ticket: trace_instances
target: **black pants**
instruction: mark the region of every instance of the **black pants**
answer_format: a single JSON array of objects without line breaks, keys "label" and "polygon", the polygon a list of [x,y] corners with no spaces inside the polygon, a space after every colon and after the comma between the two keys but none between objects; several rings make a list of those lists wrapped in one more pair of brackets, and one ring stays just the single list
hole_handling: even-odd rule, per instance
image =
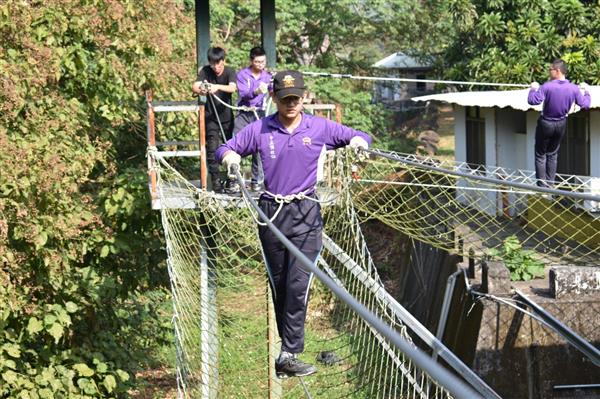
[{"label": "black pants", "polygon": [[[219,173],[220,167],[219,163],[216,161],[215,154],[216,150],[222,142],[222,136],[218,121],[207,120],[205,121],[206,135],[206,145],[207,165],[208,171],[213,177],[217,178]],[[222,121],[221,125],[224,131],[226,139],[229,140],[232,136],[232,132],[233,124],[231,120],[227,121]]]},{"label": "black pants", "polygon": [[[259,119],[264,118],[265,112],[261,110],[257,110],[255,116],[254,112],[248,111],[241,111],[235,118],[234,122],[233,135],[237,134],[240,131],[245,127],[251,123],[257,120],[256,115]],[[252,153],[252,182],[256,182],[260,183],[264,180],[264,176],[263,172],[261,159],[259,153]]]},{"label": "black pants", "polygon": [[[313,275],[302,267],[298,261],[275,236],[267,226],[259,226],[259,233],[270,281],[279,335],[282,341],[281,350],[293,353],[301,353],[304,349],[304,328],[309,296],[309,290]],[[319,203],[305,199],[285,204],[273,223],[296,247],[312,261],[316,262],[322,247],[322,221]],[[259,205],[270,219],[280,205],[269,199],[261,199]]]},{"label": "black pants", "polygon": [[567,130],[567,119],[556,121],[549,121],[539,117],[537,124],[535,138],[535,163],[537,186],[547,187],[554,182],[556,174],[558,158],[558,154],[561,142]]}]

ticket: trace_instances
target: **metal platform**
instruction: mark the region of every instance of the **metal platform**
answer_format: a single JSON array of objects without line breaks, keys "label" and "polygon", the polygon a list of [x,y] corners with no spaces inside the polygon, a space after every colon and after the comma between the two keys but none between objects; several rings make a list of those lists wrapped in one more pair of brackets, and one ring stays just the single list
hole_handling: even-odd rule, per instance
[{"label": "metal platform", "polygon": [[[175,184],[164,183],[159,185],[158,189],[160,194],[157,198],[152,199],[151,205],[153,210],[168,209],[193,209],[198,207],[199,196],[206,196],[216,201],[224,208],[236,207],[243,208],[248,207],[241,193],[231,194],[221,193],[217,193],[200,189],[201,184],[199,180],[188,181],[197,189],[194,191],[188,186],[183,186]],[[322,206],[327,206],[335,203],[337,196],[337,192],[331,188],[325,187],[319,187],[317,190],[317,197],[322,202]],[[261,192],[252,192],[251,197],[255,200],[259,199]]]}]

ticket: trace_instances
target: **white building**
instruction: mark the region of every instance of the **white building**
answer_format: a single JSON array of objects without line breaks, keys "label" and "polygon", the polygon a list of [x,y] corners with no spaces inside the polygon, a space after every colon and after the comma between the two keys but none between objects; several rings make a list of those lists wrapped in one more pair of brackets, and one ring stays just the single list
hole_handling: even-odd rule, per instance
[{"label": "white building", "polygon": [[[457,162],[463,162],[473,165],[486,165],[488,170],[494,167],[499,167],[523,171],[523,175],[531,176],[530,183],[535,185],[534,173],[535,167],[534,148],[536,124],[541,110],[541,105],[532,106],[527,103],[528,89],[522,90],[496,91],[456,92],[415,97],[412,101],[421,102],[438,101],[452,104],[454,109],[455,157]],[[566,175],[590,176],[595,178],[582,178],[577,180],[585,183],[594,194],[600,195],[600,137],[600,86],[590,86],[590,92],[592,101],[590,110],[581,110],[575,105],[571,111],[568,121],[568,131],[562,142],[558,160],[558,173]],[[492,209],[487,205],[486,213],[498,213],[499,209]]]},{"label": "white building", "polygon": [[[397,78],[420,79],[431,79],[433,69],[431,65],[421,62],[416,59],[401,52],[396,52],[376,62],[372,67],[382,70],[382,76]],[[391,104],[396,103],[402,106],[402,104],[410,106],[410,99],[416,95],[423,95],[431,92],[434,87],[432,83],[416,82],[377,81],[374,85],[373,98],[374,102],[379,102]]]},{"label": "white building", "polygon": [[[440,101],[454,105],[455,135],[455,160],[476,164],[505,167],[515,169],[534,170],[534,144],[536,124],[542,105],[532,106],[527,103],[528,88],[524,90],[460,92],[437,94],[412,98],[417,102]],[[559,158],[558,173],[600,177],[600,86],[590,86],[592,102],[590,111],[580,111],[578,107],[574,106],[569,117],[568,132],[562,143]]]}]

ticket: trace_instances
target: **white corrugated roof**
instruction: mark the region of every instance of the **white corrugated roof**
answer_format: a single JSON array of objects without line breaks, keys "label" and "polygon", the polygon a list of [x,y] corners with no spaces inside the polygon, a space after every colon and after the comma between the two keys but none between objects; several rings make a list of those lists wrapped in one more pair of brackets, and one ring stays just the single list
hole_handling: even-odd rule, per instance
[{"label": "white corrugated roof", "polygon": [[[527,110],[534,110],[541,111],[542,105],[533,106],[528,104],[527,100],[529,89],[520,89],[522,90],[498,91],[483,91],[455,92],[438,94],[416,97],[411,98],[414,101],[439,101],[451,104],[456,104],[464,106],[497,107],[503,108],[508,107],[518,110],[526,111]],[[591,97],[591,108],[600,108],[600,86],[590,86],[589,90]],[[572,112],[579,111],[578,106]]]},{"label": "white corrugated roof", "polygon": [[429,68],[431,65],[426,65],[421,63],[414,58],[405,54],[401,52],[396,52],[376,62],[373,67],[377,68],[386,69],[400,69],[404,68],[408,69],[425,68]]}]

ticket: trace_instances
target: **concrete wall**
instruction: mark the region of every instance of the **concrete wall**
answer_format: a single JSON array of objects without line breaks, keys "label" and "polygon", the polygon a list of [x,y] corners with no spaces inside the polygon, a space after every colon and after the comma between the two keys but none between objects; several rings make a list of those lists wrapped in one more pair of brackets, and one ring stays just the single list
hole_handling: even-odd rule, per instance
[{"label": "concrete wall", "polygon": [[[527,114],[521,111],[508,108],[496,108],[496,127],[497,139],[496,143],[497,157],[497,165],[510,169],[527,169],[527,155],[526,151],[527,145],[527,128],[526,124]],[[524,196],[510,193],[506,193],[498,195],[499,200],[497,205],[498,209],[502,209],[503,213],[513,216],[523,211],[523,201],[521,201]],[[503,198],[505,201],[503,205]]]},{"label": "concrete wall", "polygon": [[[492,215],[498,214],[499,210],[496,200],[496,192],[471,190],[463,190],[457,189],[456,196],[456,200],[466,205],[472,204],[482,211]],[[496,113],[494,108],[481,108],[481,116],[485,121],[485,161],[486,165],[497,165],[497,122]],[[456,106],[454,114],[455,118],[455,159],[460,162],[466,162],[467,147],[466,138],[466,114],[465,107],[460,106]],[[489,188],[489,186],[478,184],[472,180],[462,179],[457,180],[457,187],[476,188]],[[465,167],[465,172],[469,170]]]},{"label": "concrete wall", "polygon": [[454,122],[455,144],[455,160],[459,162],[466,162],[466,116],[465,107],[458,105],[454,105]]},{"label": "concrete wall", "polygon": [[526,170],[534,171],[535,169],[534,149],[535,141],[535,133],[538,117],[539,119],[539,112],[535,111],[527,111],[526,128],[527,126],[526,149]]},{"label": "concrete wall", "polygon": [[[513,308],[496,301],[481,299],[477,301],[467,293],[465,285],[457,285],[444,335],[443,342],[454,352],[504,399],[539,398],[600,398],[600,389],[571,390],[559,390],[555,386],[597,384],[600,380],[600,367],[594,366],[588,358],[572,346],[562,337],[535,319]],[[550,297],[549,289],[541,288],[544,281],[526,282],[510,282],[507,270],[501,262],[490,264],[487,290],[482,283],[480,274],[469,282],[476,291],[488,292],[498,298],[512,302],[511,286],[525,292],[532,283],[540,288],[528,293],[528,297],[593,345],[600,345],[600,297],[580,295],[576,298],[556,299]]]},{"label": "concrete wall", "polygon": [[591,110],[590,113],[590,175],[593,176],[600,177],[600,110]]},{"label": "concrete wall", "polygon": [[[525,111],[525,131],[521,128],[520,116],[524,111],[515,110],[510,108],[482,108],[482,115],[486,120],[486,164],[491,165],[496,165],[514,169],[519,169],[535,171],[534,155],[535,133],[539,112],[535,111]],[[590,110],[590,175],[600,177],[600,110]],[[455,129],[455,160],[462,162],[466,161],[466,136],[465,107],[458,105],[454,105]],[[516,134],[518,132],[526,134]]]},{"label": "concrete wall", "polygon": [[513,169],[526,169],[526,145],[527,141],[526,130],[526,116],[523,112],[509,108],[504,108],[500,109],[496,109],[497,127],[497,165]]}]

